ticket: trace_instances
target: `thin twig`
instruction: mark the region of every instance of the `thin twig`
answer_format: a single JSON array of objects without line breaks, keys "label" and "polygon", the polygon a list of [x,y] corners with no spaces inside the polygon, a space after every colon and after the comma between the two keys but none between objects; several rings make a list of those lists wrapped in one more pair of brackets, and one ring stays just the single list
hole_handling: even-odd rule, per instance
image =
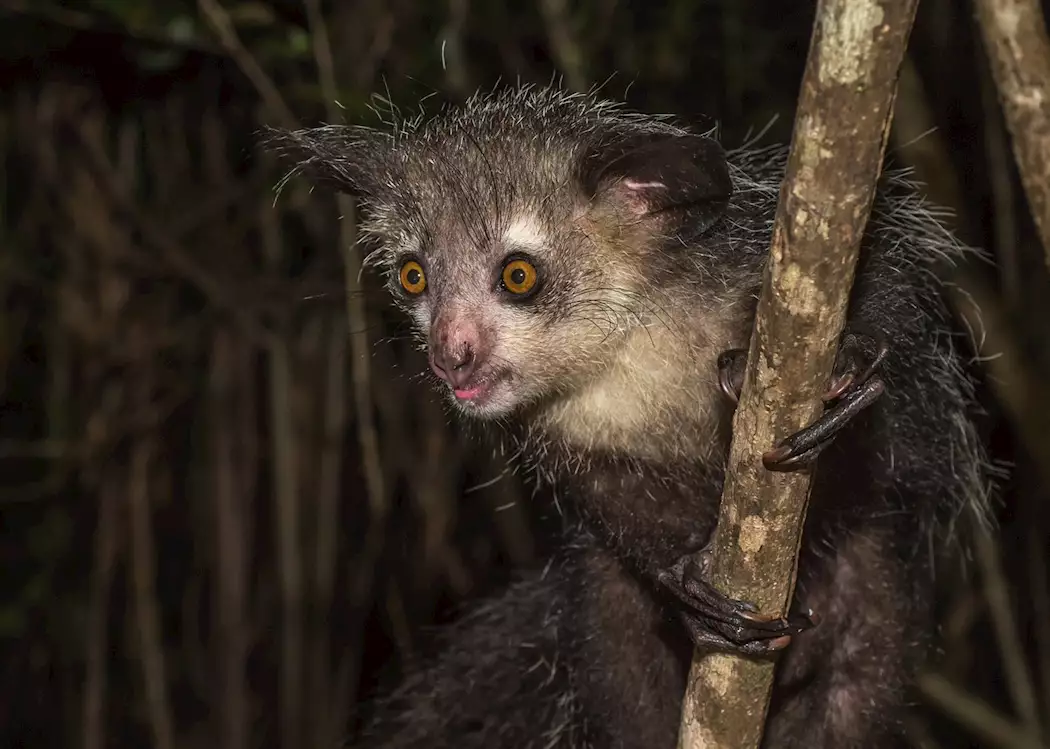
[{"label": "thin twig", "polygon": [[918,684],[923,696],[960,724],[989,744],[1002,749],[1049,749],[1040,742],[1038,736],[1027,733],[989,705],[958,688],[941,676],[933,674],[919,676]]},{"label": "thin twig", "polygon": [[219,36],[222,43],[262,97],[267,106],[281,122],[283,126],[293,129],[297,128],[297,120],[275,84],[262,67],[241,41],[228,12],[215,0],[198,0],[198,6]]},{"label": "thin twig", "polygon": [[1009,692],[1027,732],[1036,735],[1041,731],[1036,698],[1031,676],[1026,665],[1028,661],[1015,618],[1008,584],[1000,562],[998,546],[988,532],[977,532],[975,545],[984,583],[984,591],[999,647]]}]

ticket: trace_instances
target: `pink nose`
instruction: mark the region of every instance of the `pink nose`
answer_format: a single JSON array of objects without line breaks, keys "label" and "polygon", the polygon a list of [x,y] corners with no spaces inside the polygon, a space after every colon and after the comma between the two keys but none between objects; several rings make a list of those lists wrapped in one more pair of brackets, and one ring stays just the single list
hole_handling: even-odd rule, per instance
[{"label": "pink nose", "polygon": [[468,344],[456,350],[441,348],[433,351],[431,357],[431,366],[436,375],[454,387],[461,388],[469,383],[475,369],[475,356],[473,347]]},{"label": "pink nose", "polygon": [[431,327],[429,347],[431,368],[437,376],[455,388],[460,389],[470,384],[472,378],[486,358],[486,345],[482,330],[472,317],[461,310],[447,310],[438,314]]}]

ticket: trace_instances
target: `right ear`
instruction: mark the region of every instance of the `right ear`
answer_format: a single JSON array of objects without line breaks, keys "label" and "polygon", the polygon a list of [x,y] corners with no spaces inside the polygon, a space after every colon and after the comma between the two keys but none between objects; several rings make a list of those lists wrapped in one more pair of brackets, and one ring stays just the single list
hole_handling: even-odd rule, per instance
[{"label": "right ear", "polygon": [[677,210],[686,212],[701,231],[706,229],[722,216],[734,191],[726,155],[720,144],[711,137],[688,134],[659,132],[642,134],[627,139],[599,145],[586,158],[584,165],[584,188],[592,195],[613,201],[638,217]]},{"label": "right ear", "polygon": [[318,186],[368,199],[380,188],[390,146],[389,136],[364,127],[328,125],[319,127],[294,130],[267,128],[262,131],[261,145],[264,150],[274,153],[283,161],[291,164],[292,169],[284,181],[300,174]]}]

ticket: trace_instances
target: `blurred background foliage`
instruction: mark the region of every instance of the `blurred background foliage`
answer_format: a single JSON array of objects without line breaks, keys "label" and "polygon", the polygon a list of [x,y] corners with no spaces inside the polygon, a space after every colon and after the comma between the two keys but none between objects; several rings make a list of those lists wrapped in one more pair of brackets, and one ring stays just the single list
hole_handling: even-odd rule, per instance
[{"label": "blurred background foliage", "polygon": [[[374,110],[428,111],[500,81],[561,82],[577,90],[601,84],[608,95],[647,111],[672,112],[701,127],[717,124],[725,142],[788,140],[815,4],[777,0],[434,0],[157,0],[0,0],[0,475],[0,747],[331,747],[352,739],[377,685],[396,679],[407,658],[426,652],[426,630],[542,558],[555,506],[505,470],[501,456],[450,421],[440,401],[416,376],[424,363],[405,339],[406,327],[353,251],[353,206],[294,184],[275,202],[280,168],[254,148],[259,126],[378,120]],[[888,162],[913,168],[964,240],[989,249],[992,261],[950,271],[959,299],[979,302],[981,320],[967,314],[981,341],[995,460],[1011,469],[1000,500],[1001,533],[978,548],[976,577],[944,574],[944,650],[918,694],[913,731],[916,746],[1039,746],[1050,729],[1050,602],[1046,550],[1050,527],[1050,297],[1044,252],[1034,235],[968,1],[923,0],[902,81]]]}]

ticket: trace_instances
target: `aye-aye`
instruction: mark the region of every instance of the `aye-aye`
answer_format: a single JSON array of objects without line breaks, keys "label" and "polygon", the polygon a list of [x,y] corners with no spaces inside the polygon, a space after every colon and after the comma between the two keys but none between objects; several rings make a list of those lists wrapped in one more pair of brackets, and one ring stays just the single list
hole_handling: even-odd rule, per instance
[{"label": "aye-aye", "polygon": [[963,509],[987,516],[987,461],[974,425],[978,411],[960,334],[954,327],[933,265],[964,253],[899,174],[883,177],[863,245],[845,331],[821,419],[765,455],[771,471],[816,466],[793,611],[785,620],[762,621],[747,603],[727,600],[705,582],[705,547],[716,521],[732,414],[739,388],[786,158],[785,147],[726,151],[713,138],[587,95],[570,95],[552,88],[516,87],[474,97],[463,105],[383,130],[342,125],[268,133],[268,146],[295,162],[292,172],[360,199],[363,233],[396,301],[412,319],[437,385],[464,416],[488,422],[515,445],[515,458],[537,481],[553,483],[570,517],[561,551],[542,572],[518,582],[447,629],[439,656],[415,668],[396,691],[382,699],[363,746],[673,749],[693,645],[754,654],[782,649],[765,743],[769,747],[885,747],[899,740],[909,683],[933,641],[931,539],[945,539]]}]

